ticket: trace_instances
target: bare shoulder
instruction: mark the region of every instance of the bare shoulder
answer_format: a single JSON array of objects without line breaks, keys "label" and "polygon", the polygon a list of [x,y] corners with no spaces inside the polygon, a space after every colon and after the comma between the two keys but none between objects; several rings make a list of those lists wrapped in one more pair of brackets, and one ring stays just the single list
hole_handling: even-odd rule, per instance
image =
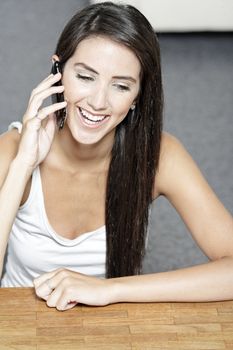
[{"label": "bare shoulder", "polygon": [[200,247],[210,259],[217,259],[226,256],[232,256],[233,248],[233,223],[232,216],[223,205],[210,186],[197,165],[180,141],[173,136],[168,134],[164,134],[162,139],[159,168],[155,180],[155,186],[154,199],[160,195],[164,195],[178,212],[194,238]]},{"label": "bare shoulder", "polygon": [[173,201],[180,196],[183,192],[185,196],[189,192],[197,193],[197,187],[203,191],[209,190],[209,186],[197,164],[181,142],[174,136],[168,133],[163,133],[161,146],[159,166],[155,181],[158,193],[166,196],[171,201]]},{"label": "bare shoulder", "polygon": [[15,155],[17,151],[20,139],[20,135],[17,130],[18,129],[13,129],[11,130],[6,132],[0,135],[0,157],[1,161],[5,157],[15,156]]},{"label": "bare shoulder", "polygon": [[[173,177],[174,171],[180,170],[184,171],[186,167],[194,166],[194,163],[191,157],[182,144],[176,137],[164,131],[162,135],[161,145],[159,165],[158,171],[156,177],[156,187],[157,195],[162,194],[166,195],[169,191],[169,186],[172,185],[171,180]],[[185,173],[181,171],[180,176]]]},{"label": "bare shoulder", "polygon": [[185,153],[187,152],[181,142],[174,136],[169,133],[165,132],[164,131],[162,135],[161,146],[161,155],[160,159],[161,165],[166,165],[168,161],[170,161],[169,162],[173,160],[174,156],[177,157],[184,156],[184,151]]},{"label": "bare shoulder", "polygon": [[11,162],[15,157],[17,153],[19,143],[20,139],[20,135],[16,129],[12,129],[14,130],[8,131],[0,135],[0,188],[4,180],[10,164]]}]

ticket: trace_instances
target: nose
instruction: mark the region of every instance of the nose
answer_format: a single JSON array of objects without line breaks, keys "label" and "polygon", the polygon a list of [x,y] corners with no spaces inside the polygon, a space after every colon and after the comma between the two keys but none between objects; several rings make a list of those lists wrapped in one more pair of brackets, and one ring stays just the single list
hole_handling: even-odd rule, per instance
[{"label": "nose", "polygon": [[89,97],[87,101],[88,104],[93,110],[100,111],[106,110],[108,106],[107,90],[108,89],[102,86],[98,86],[89,96]]}]

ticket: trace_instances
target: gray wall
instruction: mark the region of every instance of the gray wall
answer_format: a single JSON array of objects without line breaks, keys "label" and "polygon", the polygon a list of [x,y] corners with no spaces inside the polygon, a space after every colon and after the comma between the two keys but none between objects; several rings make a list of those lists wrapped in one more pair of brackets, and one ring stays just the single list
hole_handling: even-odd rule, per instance
[{"label": "gray wall", "polygon": [[50,73],[51,65],[51,57],[54,51],[58,37],[64,26],[70,17],[80,8],[89,2],[80,0],[19,0],[0,0],[0,66],[1,88],[0,99],[1,109],[0,118],[1,116],[0,130],[1,132],[5,130],[9,122],[17,119],[21,119],[27,105],[29,96],[33,88]]},{"label": "gray wall", "polygon": [[[194,34],[168,34],[160,35],[165,96],[165,129],[179,138],[196,161],[211,186],[227,208],[232,212],[233,206],[233,93],[233,33],[208,33]],[[149,242],[149,248],[145,263],[145,272],[167,270],[207,261],[205,257],[195,244],[177,213],[165,199],[161,198],[153,205],[152,227]]]},{"label": "gray wall", "polygon": [[[232,138],[233,132],[233,120],[232,116],[233,104],[233,39],[232,34],[168,35],[160,35],[165,96],[165,129],[179,138],[193,156],[211,185],[229,210],[233,208],[232,160],[233,148]],[[0,69],[1,85],[0,102],[1,106],[0,119],[0,132],[4,132],[11,121],[20,120],[25,110],[30,92],[50,71],[51,64],[50,60],[59,34],[67,20],[86,1],[62,0],[1,0],[0,5]],[[144,269],[145,272],[160,271],[195,264],[207,260],[195,244],[178,215],[165,199],[161,198],[153,206],[148,248]]]}]

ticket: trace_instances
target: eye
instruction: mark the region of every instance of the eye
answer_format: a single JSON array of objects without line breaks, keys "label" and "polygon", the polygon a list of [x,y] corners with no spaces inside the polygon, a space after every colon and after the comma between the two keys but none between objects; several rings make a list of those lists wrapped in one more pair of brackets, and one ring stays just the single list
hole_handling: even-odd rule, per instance
[{"label": "eye", "polygon": [[115,85],[117,89],[121,91],[129,91],[130,89],[127,85],[119,84],[115,84],[114,87]]},{"label": "eye", "polygon": [[77,78],[85,81],[94,81],[94,78],[90,76],[84,75],[82,75],[78,73],[76,76]]}]

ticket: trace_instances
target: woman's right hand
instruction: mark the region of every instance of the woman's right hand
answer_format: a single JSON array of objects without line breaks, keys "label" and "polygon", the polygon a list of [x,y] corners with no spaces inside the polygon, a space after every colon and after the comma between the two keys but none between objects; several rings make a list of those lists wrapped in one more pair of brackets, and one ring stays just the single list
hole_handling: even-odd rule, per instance
[{"label": "woman's right hand", "polygon": [[53,139],[56,127],[56,118],[54,112],[65,107],[66,107],[66,101],[50,105],[40,109],[45,99],[55,93],[62,93],[64,90],[64,86],[54,86],[52,85],[61,79],[61,74],[57,73],[56,75],[51,74],[45,79],[32,91],[26,112],[23,118],[23,126],[17,155],[17,159],[20,159],[20,162],[32,170],[45,159],[50,149]]}]

